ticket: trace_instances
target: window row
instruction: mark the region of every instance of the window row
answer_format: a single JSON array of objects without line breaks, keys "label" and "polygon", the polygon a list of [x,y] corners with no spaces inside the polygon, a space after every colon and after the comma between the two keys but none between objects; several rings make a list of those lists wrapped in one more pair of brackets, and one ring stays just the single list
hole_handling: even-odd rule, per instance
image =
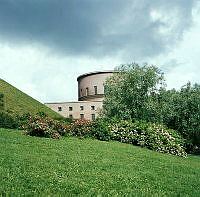
[{"label": "window row", "polygon": [[[84,106],[80,106],[80,110],[83,111],[84,110]],[[69,111],[73,111],[73,107],[69,107],[68,109]],[[91,110],[95,110],[95,106],[91,106]],[[62,111],[62,107],[58,107],[58,111]]]},{"label": "window row", "polygon": [[[94,95],[97,95],[98,93],[97,86],[94,86]],[[85,96],[89,96],[89,88],[87,87],[86,89]],[[83,89],[80,89],[81,94],[82,96]]]},{"label": "window row", "polygon": [[[96,118],[95,114],[91,114],[92,121],[93,120]],[[84,114],[80,114],[80,118],[83,119],[84,118]],[[73,118],[73,115],[71,114],[70,113],[69,118]]]}]

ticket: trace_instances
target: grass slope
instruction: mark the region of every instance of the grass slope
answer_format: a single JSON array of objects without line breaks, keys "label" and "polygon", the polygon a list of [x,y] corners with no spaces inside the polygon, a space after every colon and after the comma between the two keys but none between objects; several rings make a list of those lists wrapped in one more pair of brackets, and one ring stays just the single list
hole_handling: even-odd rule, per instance
[{"label": "grass slope", "polygon": [[32,196],[71,196],[75,195],[88,196],[116,196],[114,195],[124,196],[200,196],[200,157],[196,156],[191,156],[184,158],[158,153],[145,149],[117,142],[104,142],[91,139],[65,138],[58,140],[25,136],[18,131],[12,130],[0,129],[0,196]]},{"label": "grass slope", "polygon": [[19,114],[28,113],[34,113],[34,114],[41,111],[47,113],[49,116],[54,117],[58,117],[62,116],[60,115],[36,100],[19,90],[8,83],[1,79],[0,80],[0,93],[2,93],[4,94],[4,98],[5,110],[9,110],[15,112]]}]

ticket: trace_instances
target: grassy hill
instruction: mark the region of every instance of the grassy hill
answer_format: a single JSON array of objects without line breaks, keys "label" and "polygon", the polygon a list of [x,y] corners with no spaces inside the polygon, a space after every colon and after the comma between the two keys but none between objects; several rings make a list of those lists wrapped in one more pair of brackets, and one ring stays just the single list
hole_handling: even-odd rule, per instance
[{"label": "grassy hill", "polygon": [[8,110],[13,111],[19,114],[28,113],[33,113],[42,112],[40,111],[47,113],[49,116],[54,117],[58,117],[62,116],[47,107],[43,104],[34,99],[16,88],[11,85],[5,81],[1,79],[0,80],[0,93],[2,93],[4,94],[4,98],[5,110]]},{"label": "grassy hill", "polygon": [[59,140],[26,136],[17,131],[13,130],[0,129],[0,196],[35,196],[71,196],[75,195],[86,196],[172,196],[200,196],[200,156],[189,156],[185,158],[154,152],[143,148],[117,142],[104,142],[91,139],[86,139],[70,138],[64,137]]}]

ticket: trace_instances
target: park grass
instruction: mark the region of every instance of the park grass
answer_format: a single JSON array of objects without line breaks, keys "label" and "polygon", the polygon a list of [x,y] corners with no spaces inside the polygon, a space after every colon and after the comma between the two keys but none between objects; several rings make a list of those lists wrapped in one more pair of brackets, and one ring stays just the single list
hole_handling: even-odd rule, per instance
[{"label": "park grass", "polygon": [[33,137],[24,135],[19,131],[15,130],[0,129],[0,196],[73,196],[77,195],[84,196],[182,196],[200,196],[200,157],[190,155],[186,158],[169,155],[151,151],[147,149],[117,142],[105,142],[92,139],[81,139],[73,137],[63,137],[59,140],[44,138]]},{"label": "park grass", "polygon": [[43,104],[34,99],[21,91],[8,83],[5,81],[1,79],[0,80],[0,93],[3,93],[4,95],[4,109],[8,111],[15,112],[16,114],[20,114],[29,113],[35,114],[39,112],[44,112],[49,115],[47,116],[54,117],[61,117],[61,115],[55,112]]}]

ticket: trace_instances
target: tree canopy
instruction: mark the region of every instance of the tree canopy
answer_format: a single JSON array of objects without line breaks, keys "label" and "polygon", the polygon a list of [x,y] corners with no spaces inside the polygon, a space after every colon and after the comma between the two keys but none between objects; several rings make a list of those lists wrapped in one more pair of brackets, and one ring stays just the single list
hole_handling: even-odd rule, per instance
[{"label": "tree canopy", "polygon": [[188,144],[192,144],[191,146],[196,146],[200,147],[200,85],[196,84],[193,85],[189,82],[179,90],[171,89],[173,90],[167,90],[163,72],[155,66],[150,66],[146,64],[141,66],[133,62],[132,64],[122,65],[118,67],[114,75],[105,82],[106,91],[104,103],[104,115],[107,117],[116,117],[116,118],[134,121],[139,120],[143,120],[149,122],[159,123],[163,124],[169,128],[177,130],[188,140]]},{"label": "tree canopy", "polygon": [[157,93],[165,87],[165,83],[164,79],[163,74],[157,67],[153,66],[143,65],[145,66],[140,66],[134,62],[133,64],[123,65],[118,68],[114,75],[107,80],[105,84],[106,89],[106,93],[104,103],[105,109],[104,113],[110,117],[117,117],[123,119],[132,119],[137,120],[146,119],[152,112],[156,106],[155,100],[157,99]]}]

